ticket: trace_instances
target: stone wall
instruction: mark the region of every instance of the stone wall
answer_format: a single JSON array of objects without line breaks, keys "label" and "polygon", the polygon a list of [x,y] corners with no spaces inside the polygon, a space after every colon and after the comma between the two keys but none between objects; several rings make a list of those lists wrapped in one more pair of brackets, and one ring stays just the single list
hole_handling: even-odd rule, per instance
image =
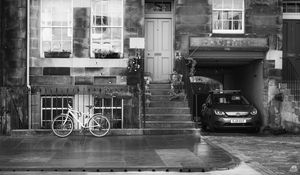
[{"label": "stone wall", "polygon": [[[121,88],[126,87],[126,74],[128,58],[135,55],[135,50],[129,49],[129,37],[143,37],[144,33],[144,12],[143,1],[137,0],[124,0],[124,25],[123,36],[124,58],[116,59],[97,59],[91,58],[90,52],[91,46],[90,47],[91,7],[74,7],[73,12],[73,52],[70,58],[43,58],[40,54],[41,45],[40,40],[41,31],[40,30],[40,13],[41,0],[31,0],[30,5],[30,84],[39,89],[47,89],[56,88],[60,91],[63,87],[74,88],[92,88],[96,87],[102,89],[114,86]],[[128,92],[131,94],[124,99],[124,128],[138,128],[139,103],[137,90]],[[41,104],[40,100],[43,95],[50,95],[42,91],[34,90],[32,96],[32,112],[33,128],[40,128],[41,118]],[[73,94],[75,99],[79,96]],[[127,87],[134,89],[137,87]]]},{"label": "stone wall", "polygon": [[290,91],[284,83],[279,92],[283,93],[283,100],[280,104],[279,109],[280,123],[281,127],[290,132],[297,133],[299,134],[300,132],[300,104],[298,101],[294,100],[294,96],[290,94],[292,93]]},{"label": "stone wall", "polygon": [[28,91],[26,86],[27,52],[27,7],[26,0],[2,0],[0,6],[1,20],[0,32],[1,38],[0,40],[1,44],[0,54],[1,60],[0,78],[1,84],[1,90],[0,94],[1,98],[0,105],[2,113],[1,112],[0,116],[5,115],[4,117],[9,118],[7,125],[7,128],[14,129],[28,128],[28,108],[27,99]]},{"label": "stone wall", "polygon": [[3,0],[2,5],[1,13],[3,13],[2,22],[2,30],[3,42],[2,40],[3,48],[3,57],[2,64],[3,68],[4,86],[26,86],[26,64],[27,60],[26,53],[26,33],[27,25],[26,4],[26,0]]},{"label": "stone wall", "polygon": [[212,1],[210,0],[198,1],[200,0],[183,0],[181,4],[178,4],[178,0],[175,1],[176,6],[175,17],[175,39],[176,37],[175,49],[179,50],[183,53],[187,54],[188,50],[188,40],[189,36],[208,36],[215,37],[213,36],[230,37],[267,37],[269,40],[269,45],[270,49],[281,49],[282,45],[282,29],[281,0],[245,0],[245,34],[238,35],[218,34],[212,34],[212,14],[211,16],[212,10]]}]

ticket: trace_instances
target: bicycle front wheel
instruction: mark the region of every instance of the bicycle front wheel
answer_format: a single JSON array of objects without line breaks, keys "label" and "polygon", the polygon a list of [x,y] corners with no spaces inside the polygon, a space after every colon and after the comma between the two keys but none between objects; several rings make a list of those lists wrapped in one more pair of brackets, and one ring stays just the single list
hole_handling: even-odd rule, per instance
[{"label": "bicycle front wheel", "polygon": [[59,137],[66,137],[71,134],[72,131],[74,127],[74,124],[72,118],[65,114],[60,114],[62,115],[59,115],[53,120],[52,125],[52,130],[55,135]]},{"label": "bicycle front wheel", "polygon": [[88,123],[89,130],[91,134],[97,137],[102,137],[106,135],[109,132],[110,128],[110,123],[108,119],[106,117],[99,114],[95,114],[92,118],[91,117]]}]

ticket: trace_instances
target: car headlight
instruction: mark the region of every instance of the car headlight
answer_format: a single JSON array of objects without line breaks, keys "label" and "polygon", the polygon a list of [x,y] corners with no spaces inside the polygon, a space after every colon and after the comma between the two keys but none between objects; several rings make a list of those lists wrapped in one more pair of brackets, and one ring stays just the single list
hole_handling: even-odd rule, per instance
[{"label": "car headlight", "polygon": [[256,115],[258,111],[257,110],[256,108],[253,108],[250,112],[251,115]]},{"label": "car headlight", "polygon": [[216,115],[221,115],[219,116],[224,115],[226,114],[224,112],[217,109],[215,109],[214,112]]}]

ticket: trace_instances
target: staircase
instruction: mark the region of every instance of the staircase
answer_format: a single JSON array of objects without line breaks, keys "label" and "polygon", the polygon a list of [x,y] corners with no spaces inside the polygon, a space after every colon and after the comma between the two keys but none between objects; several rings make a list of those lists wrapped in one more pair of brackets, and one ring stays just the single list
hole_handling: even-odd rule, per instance
[{"label": "staircase", "polygon": [[152,134],[188,134],[193,133],[198,130],[195,128],[195,124],[192,120],[192,115],[188,106],[188,102],[185,98],[185,94],[181,94],[176,98],[170,101],[170,94],[169,94],[171,87],[169,83],[150,83],[150,90],[151,94],[150,103],[146,108],[146,114],[145,131],[143,132],[148,132]]}]

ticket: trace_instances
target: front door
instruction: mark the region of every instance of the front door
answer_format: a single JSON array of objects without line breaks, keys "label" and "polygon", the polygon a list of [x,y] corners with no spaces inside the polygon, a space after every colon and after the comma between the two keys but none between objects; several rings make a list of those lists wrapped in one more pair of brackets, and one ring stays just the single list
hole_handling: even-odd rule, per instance
[{"label": "front door", "polygon": [[153,81],[165,81],[169,79],[171,73],[172,65],[172,19],[165,19],[149,18],[145,20],[145,39],[146,43],[145,54],[145,72],[151,73]]}]

